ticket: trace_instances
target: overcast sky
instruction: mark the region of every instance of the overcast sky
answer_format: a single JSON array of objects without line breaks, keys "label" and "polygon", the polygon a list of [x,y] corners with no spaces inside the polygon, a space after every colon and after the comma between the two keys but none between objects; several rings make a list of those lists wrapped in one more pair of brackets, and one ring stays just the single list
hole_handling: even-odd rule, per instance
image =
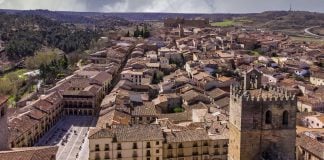
[{"label": "overcast sky", "polygon": [[291,3],[293,10],[298,10],[320,12],[324,12],[324,0],[0,0],[0,9],[19,9],[23,10],[36,9],[44,9],[66,11],[83,11],[106,12],[162,12],[185,13],[238,13],[259,12],[273,10],[288,10]]}]

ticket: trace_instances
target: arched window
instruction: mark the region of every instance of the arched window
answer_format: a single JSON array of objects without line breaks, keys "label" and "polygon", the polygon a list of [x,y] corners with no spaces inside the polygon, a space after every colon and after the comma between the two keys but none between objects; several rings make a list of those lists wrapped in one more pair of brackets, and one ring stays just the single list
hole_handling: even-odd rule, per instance
[{"label": "arched window", "polygon": [[282,117],[282,124],[284,125],[288,125],[288,111],[284,111]]},{"label": "arched window", "polygon": [[267,111],[266,113],[266,117],[265,122],[267,124],[271,124],[272,122],[272,115],[271,111]]}]

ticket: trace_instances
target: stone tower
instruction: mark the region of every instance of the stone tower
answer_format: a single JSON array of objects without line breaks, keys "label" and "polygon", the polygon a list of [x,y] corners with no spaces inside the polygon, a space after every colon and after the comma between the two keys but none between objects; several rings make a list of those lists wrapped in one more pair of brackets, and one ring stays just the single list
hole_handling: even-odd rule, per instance
[{"label": "stone tower", "polygon": [[9,148],[9,139],[8,141],[9,133],[8,126],[7,109],[7,102],[8,98],[6,97],[0,96],[0,151],[4,150],[8,150]]},{"label": "stone tower", "polygon": [[178,25],[179,31],[179,37],[184,37],[184,30],[182,24],[180,24]]},{"label": "stone tower", "polygon": [[229,149],[228,160],[258,160],[262,159],[269,160],[294,160],[295,156],[296,120],[297,99],[294,95],[290,95],[286,90],[279,88],[267,86],[261,86],[261,80],[262,74],[255,68],[243,73],[243,78],[240,84],[231,86],[230,105],[230,114],[229,119],[230,123],[229,128],[230,135],[229,142]]}]

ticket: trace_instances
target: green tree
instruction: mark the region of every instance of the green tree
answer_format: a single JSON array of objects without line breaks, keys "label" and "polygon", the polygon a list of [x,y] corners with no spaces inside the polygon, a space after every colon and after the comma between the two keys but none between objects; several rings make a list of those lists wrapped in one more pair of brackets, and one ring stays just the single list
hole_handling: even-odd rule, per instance
[{"label": "green tree", "polygon": [[128,31],[125,36],[126,37],[130,37],[130,32]]},{"label": "green tree", "polygon": [[173,110],[174,113],[180,113],[184,111],[183,108],[179,107],[175,107]]},{"label": "green tree", "polygon": [[61,60],[61,65],[63,69],[67,69],[69,64],[68,63],[68,59],[66,55],[65,54]]},{"label": "green tree", "polygon": [[137,24],[136,29],[134,32],[134,37],[139,37],[140,35],[140,31],[138,26]]},{"label": "green tree", "polygon": [[143,38],[147,38],[150,37],[150,33],[147,27],[147,25],[144,25]]},{"label": "green tree", "polygon": [[138,36],[144,37],[144,29],[142,28],[140,32],[140,35]]}]

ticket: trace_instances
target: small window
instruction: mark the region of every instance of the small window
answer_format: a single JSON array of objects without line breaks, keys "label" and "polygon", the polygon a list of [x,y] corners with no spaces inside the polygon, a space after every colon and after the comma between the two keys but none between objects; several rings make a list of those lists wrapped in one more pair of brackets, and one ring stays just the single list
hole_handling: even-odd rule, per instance
[{"label": "small window", "polygon": [[117,150],[121,150],[122,148],[121,144],[119,142],[117,145]]},{"label": "small window", "polygon": [[159,145],[159,141],[156,141],[156,145]]},{"label": "small window", "polygon": [[265,122],[267,124],[271,124],[272,122],[272,115],[271,111],[267,111],[266,113],[266,117]]},{"label": "small window", "polygon": [[99,151],[100,150],[99,145],[100,144],[96,144],[95,147],[95,151]]},{"label": "small window", "polygon": [[288,115],[288,111],[284,111],[283,114],[283,118],[282,116],[283,120],[282,118],[282,124],[284,125],[288,125],[288,119],[289,119]]},{"label": "small window", "polygon": [[105,151],[108,151],[109,149],[109,144],[105,144]]},{"label": "small window", "polygon": [[137,143],[133,143],[133,149],[137,149],[138,147],[137,148]]},{"label": "small window", "polygon": [[121,152],[118,152],[117,154],[117,158],[122,158],[122,156]]}]

